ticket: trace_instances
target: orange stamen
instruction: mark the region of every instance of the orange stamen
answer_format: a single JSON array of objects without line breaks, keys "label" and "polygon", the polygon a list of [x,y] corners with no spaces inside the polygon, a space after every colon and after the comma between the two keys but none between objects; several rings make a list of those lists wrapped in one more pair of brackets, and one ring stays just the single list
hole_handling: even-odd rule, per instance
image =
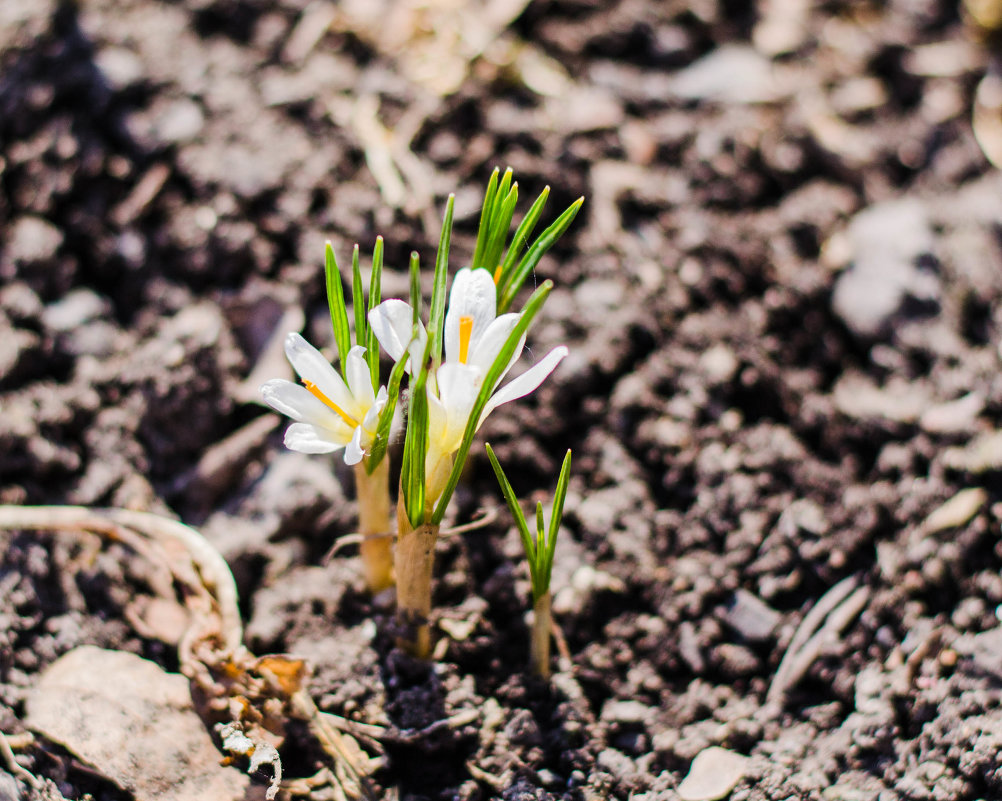
[{"label": "orange stamen", "polygon": [[494,272],[493,276],[493,280],[496,286],[500,279],[503,265],[499,264]]},{"label": "orange stamen", "polygon": [[314,383],[304,379],[303,382],[305,387],[316,397],[340,416],[345,423],[353,428],[357,427],[360,423],[345,412],[323,393]]},{"label": "orange stamen", "polygon": [[460,339],[459,348],[459,361],[464,364],[467,362],[470,339],[472,333],[474,321],[473,316],[469,315],[461,315],[459,321],[459,335]]}]

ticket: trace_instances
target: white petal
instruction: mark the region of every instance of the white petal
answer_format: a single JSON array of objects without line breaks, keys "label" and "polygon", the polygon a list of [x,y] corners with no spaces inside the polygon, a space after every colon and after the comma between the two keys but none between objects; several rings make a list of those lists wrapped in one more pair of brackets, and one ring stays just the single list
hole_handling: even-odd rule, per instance
[{"label": "white petal", "polygon": [[[520,315],[515,313],[508,313],[499,316],[489,324],[475,347],[471,346],[468,363],[479,368],[485,373],[489,370],[497,356],[503,347],[508,336],[517,324]],[[519,356],[522,349],[520,345],[516,349],[505,373]],[[524,344],[524,334],[522,340]]]},{"label": "white petal", "polygon": [[361,414],[371,406],[375,397],[372,387],[370,370],[365,358],[366,348],[359,345],[352,347],[346,359],[346,373],[348,380],[348,387],[354,399],[354,410]]},{"label": "white petal", "polygon": [[328,428],[336,425],[342,421],[337,415],[303,386],[281,379],[272,379],[261,386],[260,391],[265,402],[277,411],[297,421],[304,422]]},{"label": "white petal", "polygon": [[444,363],[439,368],[436,375],[438,386],[438,394],[447,416],[447,421],[441,441],[443,449],[447,452],[455,451],[461,443],[466,426],[482,382],[483,375],[478,369],[468,365],[456,363]]},{"label": "white petal", "polygon": [[359,463],[365,454],[361,444],[361,440],[363,432],[361,425],[355,429],[351,440],[347,445],[345,450],[344,459],[345,463],[349,465],[354,465]]},{"label": "white petal", "polygon": [[445,354],[447,362],[459,362],[459,326],[460,318],[466,316],[472,317],[473,323],[469,348],[471,354],[476,344],[496,315],[496,289],[491,272],[481,268],[476,269],[462,268],[456,275],[453,281],[445,323],[444,334]]},{"label": "white petal", "polygon": [[371,327],[377,339],[383,348],[394,361],[398,361],[403,354],[411,338],[413,324],[413,308],[407,303],[398,299],[391,299],[383,302],[369,312],[368,319]]},{"label": "white petal", "polygon": [[417,375],[420,371],[422,359],[423,360],[428,337],[425,329],[423,325],[419,324],[418,335],[411,345],[409,351],[411,355],[409,361],[407,372],[413,375]]},{"label": "white petal", "polygon": [[294,423],[288,427],[285,434],[284,443],[289,449],[309,454],[317,454],[334,452],[344,447],[345,443],[336,441],[330,437],[328,431],[306,423]]},{"label": "white petal", "polygon": [[428,421],[429,455],[432,450],[439,452],[445,449],[442,445],[447,437],[448,416],[444,406],[431,390],[430,385],[427,392],[428,408]]},{"label": "white petal", "polygon": [[496,392],[488,401],[482,413],[478,423],[478,427],[492,410],[502,404],[523,397],[537,389],[546,378],[569,352],[566,346],[559,346],[548,353],[544,358]]},{"label": "white petal", "polygon": [[350,408],[352,404],[351,393],[340,375],[321,353],[298,334],[290,332],[285,341],[285,352],[292,366],[303,380],[312,383],[335,404],[344,410]]},{"label": "white petal", "polygon": [[388,392],[386,386],[381,386],[377,394],[373,403],[368,410],[362,423],[362,427],[367,431],[375,431],[379,417],[388,400]]}]

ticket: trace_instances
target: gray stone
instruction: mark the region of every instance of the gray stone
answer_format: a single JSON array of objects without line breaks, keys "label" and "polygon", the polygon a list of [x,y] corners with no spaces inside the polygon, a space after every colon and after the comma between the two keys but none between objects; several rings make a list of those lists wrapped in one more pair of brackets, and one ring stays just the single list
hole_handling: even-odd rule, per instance
[{"label": "gray stone", "polygon": [[156,664],[129,653],[82,646],[66,654],[46,669],[27,700],[27,726],[66,748],[141,801],[220,801],[244,799],[248,778],[234,768],[220,766],[221,757],[201,719],[195,712],[187,679],[178,674],[168,674]]},{"label": "gray stone", "polygon": [[724,609],[720,617],[745,639],[754,642],[767,640],[772,636],[782,619],[782,615],[755,595],[743,589],[738,589]]},{"label": "gray stone", "polygon": [[901,313],[908,299],[923,305],[938,307],[941,288],[938,276],[922,264],[932,259],[933,235],[925,207],[916,200],[904,199],[874,205],[858,213],[849,224],[847,235],[851,266],[838,277],[833,294],[833,309],[851,331],[862,339],[886,335],[895,317]]},{"label": "gray stone", "polygon": [[96,64],[112,89],[121,90],[141,80],[144,74],[144,68],[139,56],[131,50],[123,47],[106,47],[98,51],[95,57]]},{"label": "gray stone", "polygon": [[674,76],[670,83],[670,91],[678,97],[695,100],[706,100],[730,103],[762,103],[776,100],[782,93],[777,83],[771,61],[749,46],[725,45],[714,50]]},{"label": "gray stone", "polygon": [[678,787],[678,796],[685,801],[715,801],[726,797],[737,784],[744,777],[748,767],[748,757],[717,746],[712,746],[700,752],[693,761],[689,773]]},{"label": "gray stone", "polygon": [[59,332],[68,332],[78,328],[87,322],[107,316],[111,310],[111,305],[109,301],[91,290],[80,288],[67,293],[62,299],[46,306],[42,315],[43,322],[49,329]]},{"label": "gray stone", "polygon": [[63,242],[63,236],[57,227],[40,217],[34,216],[23,216],[15,222],[10,233],[7,249],[7,258],[14,262],[32,263],[47,261],[53,257]]},{"label": "gray stone", "polygon": [[9,774],[0,769],[0,801],[21,801],[22,796],[18,782]]},{"label": "gray stone", "polygon": [[166,144],[181,143],[194,139],[201,131],[205,122],[204,115],[200,106],[189,98],[181,98],[171,103],[159,114],[154,123],[154,134],[159,141]]}]

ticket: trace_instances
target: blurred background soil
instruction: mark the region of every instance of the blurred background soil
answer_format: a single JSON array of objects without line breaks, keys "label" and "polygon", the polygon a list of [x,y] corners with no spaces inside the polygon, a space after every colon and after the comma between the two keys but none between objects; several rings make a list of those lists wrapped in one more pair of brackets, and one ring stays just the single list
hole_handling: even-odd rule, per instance
[{"label": "blurred background soil", "polygon": [[[230,562],[240,586],[249,646],[257,653],[294,652],[313,664],[312,695],[323,710],[398,732],[374,781],[379,797],[406,799],[710,799],[683,782],[696,756],[715,744],[733,753],[730,799],[982,799],[1002,796],[1002,549],[1000,545],[1002,216],[1002,97],[994,56],[992,2],[737,0],[427,0],[0,0],[0,502],[123,506],[172,515],[200,528]],[[528,578],[508,519],[442,540],[437,591],[439,663],[427,669],[403,660],[380,631],[388,610],[362,594],[351,549],[317,567],[331,543],[356,525],[350,477],[339,460],[284,451],[279,417],[258,403],[258,384],[289,373],[279,342],[290,329],[323,346],[332,342],[322,280],[323,241],[330,238],[344,267],[357,241],[365,264],[377,234],[386,237],[384,296],[404,296],[409,251],[430,268],[446,195],[457,193],[453,269],[471,256],[482,189],[494,166],[513,167],[524,209],[549,185],[548,221],[581,194],[588,199],[575,224],[536,272],[556,283],[523,362],[566,342],[572,353],[536,395],[498,410],[483,428],[520,495],[550,494],[564,449],[574,449],[574,471],[554,577],[554,612],[567,644],[552,686],[526,678]],[[48,663],[82,643],[131,650],[176,670],[172,645],[139,636],[122,613],[142,581],[124,549],[99,552],[65,537],[0,533],[0,732],[24,731],[25,698]],[[44,741],[20,758],[72,798],[118,799],[130,796]],[[457,524],[501,500],[486,459],[477,449],[454,505]],[[284,756],[291,776],[312,774],[322,756],[293,731]]]}]

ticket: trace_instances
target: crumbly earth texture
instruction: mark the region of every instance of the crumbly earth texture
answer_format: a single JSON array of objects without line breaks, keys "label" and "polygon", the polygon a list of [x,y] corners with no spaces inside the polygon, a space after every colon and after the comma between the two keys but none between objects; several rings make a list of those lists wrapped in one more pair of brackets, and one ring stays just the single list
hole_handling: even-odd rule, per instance
[{"label": "crumbly earth texture", "polygon": [[[238,582],[250,649],[300,655],[312,665],[310,692],[319,708],[383,732],[362,746],[385,760],[372,779],[377,798],[674,800],[696,757],[715,745],[737,755],[732,801],[803,799],[982,799],[1002,796],[1002,482],[1002,372],[1002,181],[981,151],[999,144],[1000,109],[982,83],[998,45],[956,1],[886,3],[704,0],[493,0],[483,14],[449,12],[448,4],[308,2],[304,0],[0,0],[0,502],[123,506],[171,515],[199,528],[227,559]],[[549,684],[526,675],[528,574],[506,512],[485,527],[441,538],[435,594],[438,660],[422,666],[394,650],[388,604],[365,597],[351,547],[322,567],[323,554],[356,524],[351,475],[337,459],[284,452],[279,418],[257,402],[256,386],[288,371],[274,338],[291,329],[330,345],[321,263],[327,237],[345,265],[356,241],[365,264],[377,233],[386,237],[385,296],[404,296],[410,250],[430,269],[446,194],[456,191],[455,268],[471,256],[482,188],[494,166],[513,166],[524,203],[551,186],[547,220],[583,194],[585,210],[535,273],[557,285],[529,339],[529,360],[564,342],[572,353],[535,396],[500,408],[482,429],[522,497],[549,497],[565,448],[575,457],[554,579],[554,616],[565,642]],[[47,665],[80,644],[131,651],[176,671],[176,644],[139,633],[125,613],[149,583],[142,560],[127,549],[65,534],[0,533],[0,732],[23,733],[26,698]],[[124,799],[130,796],[44,738],[17,749],[18,763],[71,798]],[[454,502],[451,526],[501,502],[487,458],[478,446]],[[291,728],[283,752],[287,777],[311,776],[324,758],[304,729]],[[35,796],[0,763],[0,795]],[[321,784],[305,793],[317,801],[335,796]]]}]

